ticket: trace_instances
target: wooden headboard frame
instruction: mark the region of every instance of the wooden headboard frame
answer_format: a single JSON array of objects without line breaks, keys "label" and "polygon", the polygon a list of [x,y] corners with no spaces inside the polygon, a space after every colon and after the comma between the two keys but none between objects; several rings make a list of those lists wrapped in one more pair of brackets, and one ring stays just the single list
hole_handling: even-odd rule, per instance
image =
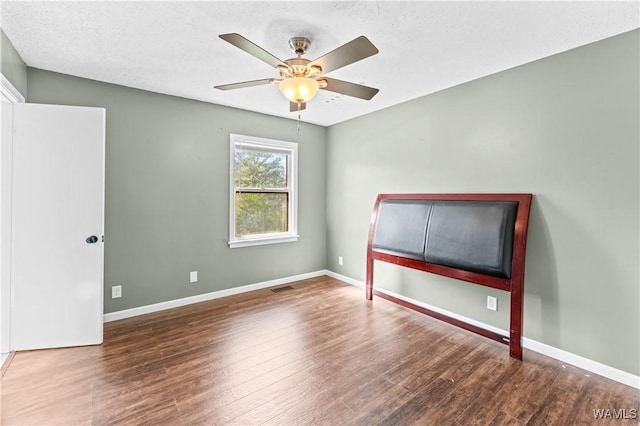
[{"label": "wooden headboard frame", "polygon": [[[366,299],[371,300],[374,294],[383,298],[457,326],[509,345],[510,356],[522,361],[522,348],[521,343],[523,319],[523,303],[526,247],[529,217],[532,198],[532,194],[379,194],[377,198],[371,218],[367,248]],[[436,264],[414,259],[377,251],[373,247],[373,243],[380,202],[385,200],[492,201],[509,201],[518,203],[513,240],[511,278],[502,278]],[[510,336],[505,336],[395,297],[373,289],[374,260],[386,262],[510,292]]]}]

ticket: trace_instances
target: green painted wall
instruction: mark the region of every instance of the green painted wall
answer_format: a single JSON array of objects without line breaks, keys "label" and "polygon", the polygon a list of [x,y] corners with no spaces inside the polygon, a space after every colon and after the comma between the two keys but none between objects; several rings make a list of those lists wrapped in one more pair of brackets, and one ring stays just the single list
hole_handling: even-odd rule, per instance
[{"label": "green painted wall", "polygon": [[2,29],[0,29],[0,70],[3,74],[23,96],[27,97],[27,69],[26,65],[16,50],[11,42]]},{"label": "green painted wall", "polygon": [[[105,270],[105,312],[112,312],[180,298],[324,269],[326,265],[325,210],[326,128],[302,123],[298,134],[296,121],[277,118],[270,116],[29,68],[28,73],[29,87],[28,102],[105,107],[107,112],[106,145]],[[229,155],[229,133],[234,133],[299,142],[299,241],[266,246],[228,249]],[[122,299],[110,299],[111,285],[123,285]],[[189,285],[189,271],[198,270],[198,283]]]},{"label": "green painted wall", "polygon": [[[640,374],[639,175],[639,74],[640,30],[624,34],[506,71],[330,127],[328,131],[327,184],[327,268],[364,282],[367,233],[376,193],[395,192],[526,192],[535,193],[529,233],[525,293],[525,336],[535,340],[637,375]],[[377,262],[375,280],[378,286],[504,329],[508,328],[508,295],[498,291]],[[486,310],[486,295],[498,295],[498,313]],[[337,265],[338,256],[344,256],[344,266]]]}]

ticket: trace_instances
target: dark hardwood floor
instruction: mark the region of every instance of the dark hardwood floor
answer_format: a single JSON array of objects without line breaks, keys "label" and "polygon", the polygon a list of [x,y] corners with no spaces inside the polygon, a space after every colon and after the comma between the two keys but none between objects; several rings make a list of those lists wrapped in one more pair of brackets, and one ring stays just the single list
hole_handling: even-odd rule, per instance
[{"label": "dark hardwood floor", "polygon": [[[0,417],[2,425],[25,424],[128,424],[297,425],[425,425],[616,424],[638,424],[640,401],[640,391],[526,350],[523,363],[509,358],[507,346],[448,325],[378,298],[366,302],[364,291],[326,276],[290,284],[292,289],[276,292],[267,289],[105,324],[104,345],[17,353],[0,382]],[[593,410],[609,410],[610,419],[596,419]]]}]

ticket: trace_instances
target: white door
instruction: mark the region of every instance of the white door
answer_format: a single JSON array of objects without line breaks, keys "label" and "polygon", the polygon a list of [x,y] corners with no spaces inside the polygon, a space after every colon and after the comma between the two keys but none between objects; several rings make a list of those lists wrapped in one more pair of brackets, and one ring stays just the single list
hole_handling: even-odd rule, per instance
[{"label": "white door", "polygon": [[97,108],[31,104],[17,104],[14,111],[12,230],[11,271],[12,283],[11,336],[12,350],[21,350],[98,344],[102,343],[103,307],[103,242],[105,109]]}]

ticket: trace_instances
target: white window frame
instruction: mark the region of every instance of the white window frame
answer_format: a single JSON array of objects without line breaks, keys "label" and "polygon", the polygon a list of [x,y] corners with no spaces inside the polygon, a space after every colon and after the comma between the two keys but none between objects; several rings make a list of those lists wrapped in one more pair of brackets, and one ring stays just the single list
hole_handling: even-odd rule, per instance
[{"label": "white window frame", "polygon": [[[299,236],[297,230],[297,210],[298,198],[297,194],[298,180],[298,143],[236,134],[230,134],[230,158],[229,225],[229,247],[233,248],[298,241]],[[254,234],[250,236],[240,237],[235,237],[235,197],[236,191],[234,178],[235,172],[235,150],[242,147],[280,153],[287,153],[288,162],[287,169],[289,186],[288,191],[289,196],[288,215],[288,232],[280,233]]]}]

